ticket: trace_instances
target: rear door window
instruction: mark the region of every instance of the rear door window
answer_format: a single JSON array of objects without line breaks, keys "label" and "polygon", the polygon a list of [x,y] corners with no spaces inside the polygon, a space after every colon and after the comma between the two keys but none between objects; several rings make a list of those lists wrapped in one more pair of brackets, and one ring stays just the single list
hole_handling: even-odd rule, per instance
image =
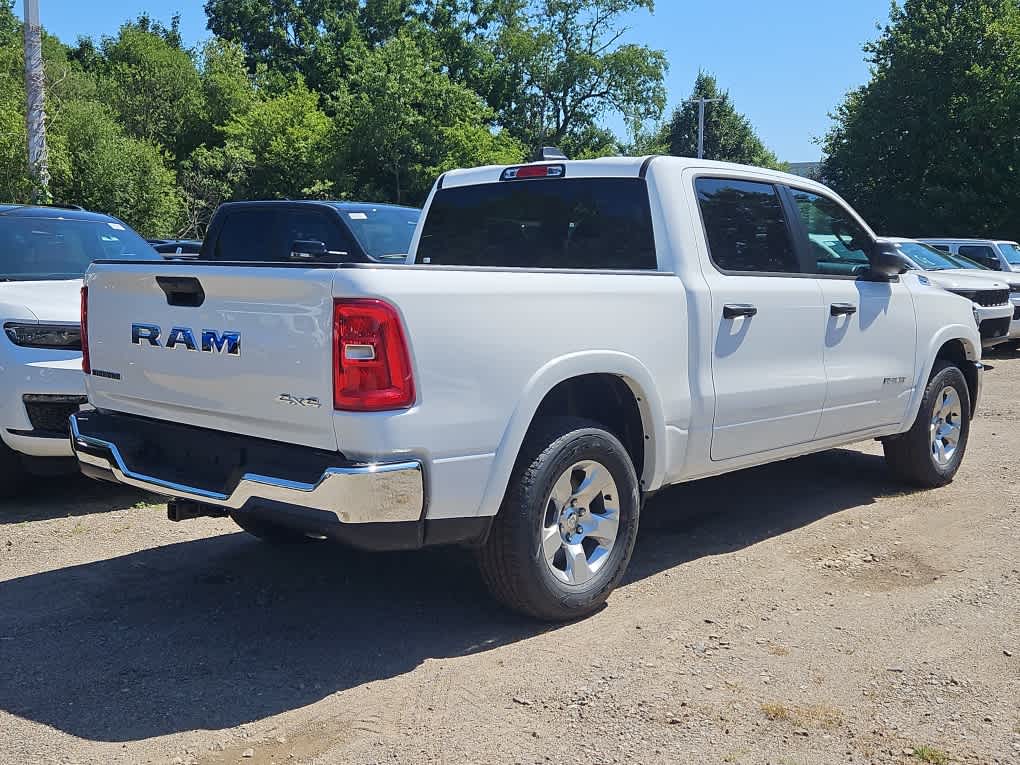
[{"label": "rear door window", "polygon": [[430,205],[416,254],[417,264],[555,269],[655,270],[657,264],[647,186],[642,178],[559,178],[515,181],[439,189]]},{"label": "rear door window", "polygon": [[274,210],[252,208],[233,210],[227,214],[217,236],[215,252],[215,259],[222,261],[266,261],[277,260],[287,256],[281,251],[280,237],[278,235],[277,214]]},{"label": "rear door window", "polygon": [[246,209],[236,209],[227,213],[217,236],[214,258],[221,261],[252,262],[290,262],[291,247],[295,241],[321,241],[333,255],[321,258],[319,262],[337,262],[347,259],[353,252],[354,245],[349,235],[329,213],[313,209],[301,209],[294,207],[253,207]]},{"label": "rear door window", "polygon": [[960,255],[964,256],[976,261],[989,268],[1001,270],[1001,264],[998,255],[993,247],[989,245],[960,245],[958,251]]},{"label": "rear door window", "polygon": [[716,267],[725,272],[768,273],[797,273],[801,271],[778,190],[772,184],[731,179],[699,178],[696,182],[696,192],[703,220],[711,258]]}]

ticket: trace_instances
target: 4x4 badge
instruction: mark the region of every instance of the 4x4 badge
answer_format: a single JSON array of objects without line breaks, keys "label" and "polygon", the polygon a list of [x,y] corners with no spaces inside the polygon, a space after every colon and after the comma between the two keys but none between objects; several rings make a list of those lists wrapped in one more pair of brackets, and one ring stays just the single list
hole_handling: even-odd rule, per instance
[{"label": "4x4 badge", "polygon": [[278,401],[294,406],[298,406],[306,408],[317,408],[321,407],[321,401],[316,397],[297,397],[286,393],[278,395]]}]

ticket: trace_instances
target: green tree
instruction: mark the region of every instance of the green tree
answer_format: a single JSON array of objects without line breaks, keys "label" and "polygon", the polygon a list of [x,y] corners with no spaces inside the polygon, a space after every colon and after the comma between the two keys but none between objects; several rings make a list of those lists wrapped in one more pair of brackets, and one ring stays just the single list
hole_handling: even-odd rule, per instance
[{"label": "green tree", "polygon": [[403,202],[421,202],[438,174],[453,167],[521,160],[523,148],[506,134],[489,128],[493,115],[474,92],[450,80],[408,34],[401,34],[367,54],[355,65],[348,90],[338,96],[334,134],[338,178],[344,188],[363,197]]},{"label": "green tree", "polygon": [[176,188],[174,172],[165,166],[159,147],[147,141],[126,136],[119,126],[117,117],[103,105],[94,101],[71,101],[62,106],[59,121],[54,121],[52,129],[54,156],[52,190],[55,198],[64,202],[80,204],[88,209],[113,213],[147,236],[167,236],[176,233],[181,223],[183,210],[182,200]]},{"label": "green tree", "polygon": [[824,176],[882,231],[897,235],[1020,236],[1020,143],[1017,139],[1020,98],[1020,7],[1016,0],[909,0],[892,9],[889,23],[877,41],[864,47],[873,69],[870,83],[850,93],[834,114],[835,125],[825,138]]},{"label": "green tree", "polygon": [[[607,113],[620,113],[630,121],[660,118],[665,104],[664,74],[669,66],[663,52],[640,45],[620,42],[627,30],[621,25],[624,15],[641,10],[654,11],[653,0],[505,0],[501,4],[501,24],[494,41],[498,76],[488,100],[497,112],[500,124],[528,147],[571,144],[575,153],[599,149],[600,134],[591,131]],[[595,145],[583,141],[586,135],[596,138]]]},{"label": "green tree", "polygon": [[233,143],[214,147],[199,146],[181,165],[178,174],[178,182],[182,193],[184,221],[180,231],[182,236],[204,238],[210,220],[217,207],[222,203],[239,197],[247,187],[248,179],[255,165],[253,154],[245,147]]},{"label": "green tree", "polygon": [[706,106],[704,149],[704,158],[709,159],[772,168],[782,167],[774,153],[769,150],[755,133],[749,119],[735,109],[728,92],[720,89],[714,76],[701,71],[695,82],[691,98],[676,108],[666,129],[662,141],[668,148],[668,153],[675,156],[697,157],[699,122],[699,108],[694,99],[720,99]]},{"label": "green tree", "polygon": [[317,95],[300,80],[283,92],[256,102],[250,109],[230,120],[223,129],[226,139],[227,158],[231,167],[238,168],[246,165],[250,168],[236,193],[248,198],[294,198],[323,194],[330,188],[327,161],[331,125],[329,119],[319,108]]},{"label": "green tree", "polygon": [[195,62],[190,53],[176,46],[179,36],[164,28],[153,29],[154,25],[143,17],[142,21],[123,25],[116,37],[103,38],[96,72],[101,83],[105,102],[110,104],[128,132],[164,147],[176,157],[183,158],[201,142],[206,122],[202,80]]},{"label": "green tree", "polygon": [[25,117],[25,94],[19,74],[23,67],[23,58],[20,41],[20,26],[12,11],[11,0],[0,0],[0,202],[20,201],[29,197],[32,191],[27,170],[27,159]]},{"label": "green tree", "polygon": [[668,125],[660,123],[653,123],[650,127],[646,122],[639,120],[632,120],[628,127],[629,141],[621,146],[621,154],[628,156],[665,155],[671,153],[668,141]]},{"label": "green tree", "polygon": [[349,61],[358,55],[363,45],[359,24],[360,0],[207,0],[204,7],[208,18],[208,27],[217,37],[239,44],[244,52],[250,73],[254,74],[262,67],[288,76],[301,75],[311,89],[321,94],[330,94],[341,85],[349,70]]},{"label": "green tree", "polygon": [[201,79],[205,102],[204,120],[206,128],[219,128],[235,117],[252,109],[257,97],[254,84],[245,67],[244,55],[240,46],[214,37],[203,46],[202,53]]}]

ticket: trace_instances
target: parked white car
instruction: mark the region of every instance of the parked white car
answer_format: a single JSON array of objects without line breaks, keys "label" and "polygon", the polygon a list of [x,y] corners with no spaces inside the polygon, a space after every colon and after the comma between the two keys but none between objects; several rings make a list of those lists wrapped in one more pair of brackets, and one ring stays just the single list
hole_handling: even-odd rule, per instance
[{"label": "parked white car", "polygon": [[[92,266],[86,278],[89,399],[96,409],[72,417],[73,443],[85,473],[172,496],[171,518],[229,514],[243,528],[271,540],[332,539],[378,549],[456,543],[475,546],[483,578],[506,605],[541,619],[572,619],[597,609],[622,578],[634,547],[643,497],[670,485],[873,438],[882,439],[892,472],[914,485],[930,487],[951,482],[963,459],[981,378],[981,341],[970,301],[934,286],[875,235],[843,201],[819,183],[770,170],[662,156],[490,167],[445,173],[430,195],[406,264],[152,263],[108,262]],[[867,254],[868,274],[831,273],[826,255],[809,244],[816,234],[833,235],[846,249]]]},{"label": "parked white car", "polygon": [[925,238],[918,240],[949,254],[963,256],[989,269],[1010,272],[1020,272],[1020,243],[1010,240],[941,238]]},{"label": "parked white car", "polygon": [[898,250],[916,269],[925,271],[928,279],[937,286],[971,300],[974,304],[974,312],[982,339],[983,347],[990,348],[1008,341],[1014,313],[1010,285],[995,272],[975,269],[960,269],[942,253],[914,239],[898,238],[883,238]]},{"label": "parked white car", "polygon": [[961,255],[952,255],[919,240],[893,239],[902,243],[898,249],[914,267],[930,272],[936,272],[940,278],[963,277],[982,280],[997,287],[1004,283],[1008,286],[1012,310],[1012,317],[1006,339],[1014,342],[1020,340],[1020,273],[991,270]]},{"label": "parked white car", "polygon": [[0,205],[0,318],[5,333],[0,345],[0,496],[13,494],[29,475],[78,469],[70,446],[68,420],[85,400],[85,384],[81,373],[80,300],[82,277],[92,260],[107,257],[159,260],[155,251],[134,232],[116,218],[67,208]]}]

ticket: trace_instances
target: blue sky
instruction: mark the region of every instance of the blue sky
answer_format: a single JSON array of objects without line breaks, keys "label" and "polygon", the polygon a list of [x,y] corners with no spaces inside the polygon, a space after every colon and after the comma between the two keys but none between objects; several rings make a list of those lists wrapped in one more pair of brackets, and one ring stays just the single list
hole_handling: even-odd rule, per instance
[{"label": "blue sky", "polygon": [[[667,80],[671,108],[688,95],[699,68],[714,73],[723,87],[729,90],[737,108],[747,115],[766,144],[786,161],[811,161],[820,158],[820,150],[812,140],[823,135],[829,126],[829,115],[848,90],[867,81],[869,72],[860,46],[877,37],[876,24],[887,22],[889,0],[780,0],[774,3],[757,0],[657,0],[654,17],[642,11],[629,20],[631,30],[626,39],[665,50],[671,65]],[[143,12],[166,22],[175,11],[181,14],[183,35],[188,43],[196,43],[208,36],[201,0],[39,0],[43,26],[66,42],[73,42],[79,35],[98,36],[114,33],[122,22]],[[622,121],[613,119],[608,126],[623,133]],[[22,14],[20,0],[14,10]]]}]

